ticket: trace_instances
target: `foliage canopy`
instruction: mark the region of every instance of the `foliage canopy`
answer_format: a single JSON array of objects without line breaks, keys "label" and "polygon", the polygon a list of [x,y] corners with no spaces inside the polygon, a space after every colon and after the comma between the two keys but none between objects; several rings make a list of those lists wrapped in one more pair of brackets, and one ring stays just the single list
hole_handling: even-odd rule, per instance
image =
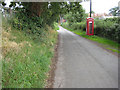
[{"label": "foliage canopy", "polygon": [[[55,21],[59,21],[59,17],[65,15],[63,14],[72,13],[72,17],[77,18],[77,19],[82,18],[84,10],[83,9],[79,2],[70,2],[69,4],[66,2],[10,2],[12,3],[8,6],[11,8],[15,11],[15,16],[17,17],[12,20],[13,26],[18,27],[16,28],[24,30],[28,30],[32,33],[39,33],[38,29],[36,28],[43,28],[47,26],[45,25],[53,26],[53,24]],[[17,4],[20,6],[16,7],[16,5]],[[23,7],[20,7],[21,6]],[[80,20],[81,22],[81,19]]]}]

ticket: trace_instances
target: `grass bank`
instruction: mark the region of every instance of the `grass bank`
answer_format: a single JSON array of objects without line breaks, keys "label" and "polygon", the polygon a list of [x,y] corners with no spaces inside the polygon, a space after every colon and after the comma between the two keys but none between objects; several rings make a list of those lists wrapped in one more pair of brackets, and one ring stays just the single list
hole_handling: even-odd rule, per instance
[{"label": "grass bank", "polygon": [[58,23],[54,23],[54,26],[55,30],[59,30]]},{"label": "grass bank", "polygon": [[120,53],[119,46],[120,48],[120,44],[114,41],[104,38],[94,35],[92,36],[86,35],[86,32],[82,30],[74,30],[64,26],[63,24],[64,29],[65,27],[66,29],[71,31],[75,33],[76,34],[88,39],[96,42],[101,44],[101,45],[107,49],[113,51],[111,52],[115,52]]},{"label": "grass bank", "polygon": [[54,47],[56,43],[57,39],[57,32],[51,28],[49,27],[48,26],[48,30],[44,30],[44,32],[39,36],[26,33],[23,31],[17,30],[13,28],[8,24],[5,21],[4,23],[3,21],[2,43],[3,41],[2,50],[3,48],[2,56],[3,54],[2,65],[2,87],[5,88],[44,88],[46,84],[46,80],[48,76],[48,73],[50,69],[51,60],[54,54]]}]

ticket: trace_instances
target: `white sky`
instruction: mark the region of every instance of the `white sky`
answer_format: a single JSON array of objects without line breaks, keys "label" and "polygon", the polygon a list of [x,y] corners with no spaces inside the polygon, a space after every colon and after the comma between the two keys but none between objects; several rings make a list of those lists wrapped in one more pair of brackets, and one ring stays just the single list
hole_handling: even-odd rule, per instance
[{"label": "white sky", "polygon": [[5,0],[6,5],[7,3],[6,7],[9,7],[10,3],[10,1],[14,1],[12,0]]},{"label": "white sky", "polygon": [[[120,0],[92,0],[92,11],[94,11],[96,13],[109,13],[109,9],[114,8],[112,7],[118,6],[118,3]],[[90,12],[90,2],[88,1],[86,2],[82,2],[81,4],[85,10],[87,14],[88,13]],[[10,1],[13,1],[11,0],[5,0],[6,3],[7,1],[7,5],[6,6],[8,7],[10,3]],[[58,0],[56,0],[56,1],[57,1]]]},{"label": "white sky", "polygon": [[[92,0],[92,11],[94,11],[96,13],[109,13],[109,9],[114,8],[112,7],[118,6],[118,3],[120,0]],[[82,2],[81,4],[88,14],[90,11],[90,2],[89,1],[87,2]]]}]

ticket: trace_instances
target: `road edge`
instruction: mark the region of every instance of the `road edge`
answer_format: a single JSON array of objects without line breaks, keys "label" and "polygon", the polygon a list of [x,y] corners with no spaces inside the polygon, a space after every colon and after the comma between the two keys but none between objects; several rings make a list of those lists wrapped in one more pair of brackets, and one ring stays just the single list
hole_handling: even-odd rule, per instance
[{"label": "road edge", "polygon": [[52,59],[51,60],[50,71],[48,73],[48,77],[47,81],[46,79],[47,83],[45,87],[46,88],[53,88],[54,80],[55,75],[55,71],[57,67],[56,64],[57,66],[58,58],[58,54],[59,40],[59,34],[58,32],[57,41],[54,48],[54,55]]},{"label": "road edge", "polygon": [[[105,50],[108,52],[112,53],[112,54],[117,56],[120,57],[120,54],[116,52],[114,52],[108,49],[103,45],[99,43],[92,40],[83,37],[69,30],[68,31],[72,32],[74,34],[82,38],[86,39],[88,41],[91,42]],[[64,28],[64,27],[63,27]],[[66,30],[67,30],[67,29]]]}]

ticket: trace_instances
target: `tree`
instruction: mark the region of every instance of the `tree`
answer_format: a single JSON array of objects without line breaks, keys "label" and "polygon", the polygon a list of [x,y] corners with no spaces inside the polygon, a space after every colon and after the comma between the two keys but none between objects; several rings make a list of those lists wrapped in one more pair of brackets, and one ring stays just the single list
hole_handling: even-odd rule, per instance
[{"label": "tree", "polygon": [[113,7],[115,8],[111,8],[109,11],[111,12],[108,14],[112,14],[114,16],[118,16],[119,12],[117,11],[119,11],[119,7]]},{"label": "tree", "polygon": [[66,20],[70,23],[80,22],[85,19],[85,15],[86,17],[85,12],[85,10],[81,7],[83,6],[79,4],[81,3],[75,3],[78,5],[74,5],[74,2],[73,5],[70,6],[72,6],[70,11],[64,16],[66,18],[64,19],[68,19]]},{"label": "tree", "polygon": [[[47,26],[45,25],[53,26],[53,23],[60,18],[59,17],[59,16],[63,16],[63,15],[71,12],[74,17],[79,19],[75,19],[77,20],[80,20],[81,22],[81,19],[80,17],[84,16],[83,15],[83,11],[82,7],[79,2],[70,2],[70,4],[69,4],[66,2],[11,2],[10,6],[9,7],[14,9],[14,10],[18,12],[16,14],[17,24],[15,19],[15,21],[13,21],[13,25],[17,26],[19,29],[19,27],[23,29],[26,28],[24,29],[28,28],[33,33],[39,33],[38,29],[35,27],[39,27],[41,28]],[[24,7],[21,8],[19,7],[16,7],[16,3]]]},{"label": "tree", "polygon": [[[94,14],[96,12],[92,11],[91,10],[91,14]],[[90,12],[89,11],[89,13],[90,13]]]}]

